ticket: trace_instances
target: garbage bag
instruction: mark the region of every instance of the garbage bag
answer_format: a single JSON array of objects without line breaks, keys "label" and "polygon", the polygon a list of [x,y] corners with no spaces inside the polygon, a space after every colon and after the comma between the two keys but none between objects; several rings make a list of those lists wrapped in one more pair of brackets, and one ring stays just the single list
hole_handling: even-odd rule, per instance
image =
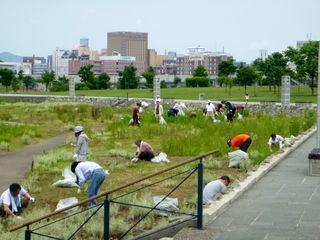
[{"label": "garbage bag", "polygon": [[160,154],[152,159],[151,158],[151,162],[157,163],[164,162],[169,162],[171,161],[167,158],[167,154],[163,152],[160,153]]},{"label": "garbage bag", "polygon": [[64,188],[78,187],[78,185],[76,183],[76,178],[75,174],[72,173],[70,168],[65,168],[62,173],[62,175],[64,178],[63,180],[59,180],[54,183],[53,184],[54,187],[66,187]]},{"label": "garbage bag", "polygon": [[[179,210],[178,205],[178,198],[170,198],[168,197],[158,205],[157,208],[162,210],[173,211],[177,211]],[[163,195],[159,196],[154,196],[153,199],[155,205],[159,203],[165,196]],[[158,214],[162,216],[169,216],[171,213],[163,211],[157,211]]]},{"label": "garbage bag", "polygon": [[161,116],[159,122],[159,123],[163,125],[163,124],[167,124],[166,123],[165,119]]},{"label": "garbage bag", "polygon": [[240,167],[240,164],[242,160],[247,160],[248,158],[248,154],[246,152],[239,150],[235,150],[237,151],[229,152],[228,155],[230,159],[229,162],[229,168],[235,168]]},{"label": "garbage bag", "polygon": [[[71,197],[69,198],[63,199],[59,200],[59,201],[55,210],[56,211],[57,211],[70,206],[74,204],[77,204],[78,203],[78,199],[75,197]],[[71,213],[73,213],[77,211],[78,209],[78,207],[74,207],[74,208],[67,210],[66,212],[70,214]]]}]

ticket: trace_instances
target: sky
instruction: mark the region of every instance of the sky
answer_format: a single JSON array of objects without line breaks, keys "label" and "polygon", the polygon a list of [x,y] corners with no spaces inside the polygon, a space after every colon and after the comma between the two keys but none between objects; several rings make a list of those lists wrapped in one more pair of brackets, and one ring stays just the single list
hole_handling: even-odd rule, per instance
[{"label": "sky", "polygon": [[79,44],[79,38],[89,38],[90,49],[99,50],[106,47],[106,40],[107,32],[118,31],[132,31],[149,32],[149,48],[155,49],[159,54],[163,54],[166,50],[184,54],[189,47],[203,46],[210,51],[224,51],[233,55],[236,60],[250,62],[259,56],[259,49],[265,49],[270,53],[283,50],[290,46],[295,46],[298,40],[314,39],[320,39],[320,0],[162,0],[24,0],[0,0],[0,20],[1,24],[0,39],[0,52],[7,51],[22,56],[46,56],[52,53],[56,47],[71,49]]}]

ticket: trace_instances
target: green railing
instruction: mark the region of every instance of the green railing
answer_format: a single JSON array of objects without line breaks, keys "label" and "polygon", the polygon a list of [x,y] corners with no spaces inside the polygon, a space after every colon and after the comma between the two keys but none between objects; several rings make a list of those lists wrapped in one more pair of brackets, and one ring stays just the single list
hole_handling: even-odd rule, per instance
[{"label": "green railing", "polygon": [[[120,236],[119,239],[123,239],[144,219],[153,211],[170,213],[188,216],[190,220],[194,219],[197,223],[197,228],[201,229],[203,225],[203,200],[202,196],[203,182],[203,165],[202,160],[207,157],[218,153],[218,149],[190,159],[183,162],[159,171],[156,173],[148,175],[109,191],[100,194],[82,201],[78,203],[65,208],[46,215],[37,219],[27,222],[10,230],[11,232],[25,227],[25,240],[31,240],[32,235],[36,235],[44,238],[61,240],[68,239],[73,239],[78,232],[103,208],[104,209],[103,226],[103,239],[106,240],[110,239],[110,204],[115,204],[132,207],[142,208],[148,210],[145,214],[141,217]],[[197,172],[197,209],[196,214],[177,211],[163,210],[165,209],[158,208],[160,204],[192,176]],[[117,200],[128,195],[132,194],[174,178],[179,176],[183,176],[183,179],[179,182],[156,204],[151,207]],[[59,237],[52,234],[47,234],[39,232],[39,230],[87,211],[92,211],[77,228],[71,235],[66,238]],[[179,167],[198,161],[197,166],[184,170],[148,184],[130,191],[111,197],[112,196],[137,184],[163,174],[179,168]],[[81,210],[71,214],[60,216],[63,213],[67,213],[68,210],[78,207],[94,199],[99,199],[104,198],[103,202],[93,207]],[[31,228],[34,224],[43,222],[43,220],[47,222],[37,227]]]}]

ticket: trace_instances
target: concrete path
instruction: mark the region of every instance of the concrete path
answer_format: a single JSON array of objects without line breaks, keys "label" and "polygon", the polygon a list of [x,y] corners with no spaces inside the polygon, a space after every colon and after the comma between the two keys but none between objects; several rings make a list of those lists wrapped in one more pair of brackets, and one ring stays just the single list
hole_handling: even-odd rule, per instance
[{"label": "concrete path", "polygon": [[243,195],[226,211],[215,220],[208,225],[204,231],[199,231],[195,229],[186,229],[177,234],[174,239],[200,239],[229,240],[257,240],[261,240],[312,239],[320,239],[320,177],[313,177],[307,176],[308,166],[308,161],[307,156],[316,143],[316,134],[315,134],[292,153],[264,177],[253,187]]},{"label": "concrete path", "polygon": [[4,155],[0,155],[0,193],[4,191],[12,182],[20,182],[24,177],[26,173],[29,169],[33,160],[34,156],[58,147],[63,146],[66,142],[67,137],[69,133],[67,133],[45,140],[44,140],[37,144],[28,146],[22,149],[15,152],[9,153]]}]

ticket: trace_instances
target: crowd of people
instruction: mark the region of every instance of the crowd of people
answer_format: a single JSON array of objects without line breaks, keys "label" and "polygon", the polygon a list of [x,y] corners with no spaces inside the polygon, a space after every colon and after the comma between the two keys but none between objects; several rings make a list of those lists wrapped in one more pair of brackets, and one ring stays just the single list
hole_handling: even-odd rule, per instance
[{"label": "crowd of people", "polygon": [[[77,126],[73,128],[76,141],[75,148],[75,153],[70,168],[76,177],[78,186],[78,193],[84,190],[87,182],[89,182],[86,192],[88,197],[90,198],[98,194],[99,189],[104,181],[109,172],[97,163],[88,160],[89,148],[89,139],[82,126]],[[20,218],[20,214],[23,208],[27,207],[29,203],[35,203],[35,198],[30,196],[27,190],[18,183],[12,183],[7,190],[2,193],[0,197],[0,217],[10,216]],[[232,122],[238,109],[244,109],[225,100],[215,104],[209,100],[204,107],[203,113],[206,119],[211,119],[215,121],[218,116],[225,113],[227,121]],[[203,194],[204,203],[208,204],[217,199],[223,194],[227,192],[227,188],[231,181],[227,175],[210,182],[204,187]],[[139,139],[135,141],[136,149],[135,157],[132,160],[133,164],[139,161],[151,161],[155,156],[155,152],[149,143]],[[237,148],[246,153],[252,142],[251,137],[247,134],[239,134],[227,140],[227,145],[233,149]],[[132,118],[130,124],[132,127],[141,126],[140,115],[149,105],[147,102],[139,102],[134,105]],[[285,139],[278,134],[272,133],[267,143],[271,152],[277,145],[281,150],[285,145]],[[186,104],[177,102],[167,111],[168,117],[183,116],[185,115],[184,109],[186,108]],[[164,109],[161,103],[161,98],[156,98],[154,106],[154,113],[156,121],[166,123],[163,117]],[[97,201],[94,199],[89,202],[88,207],[98,205]]]}]

